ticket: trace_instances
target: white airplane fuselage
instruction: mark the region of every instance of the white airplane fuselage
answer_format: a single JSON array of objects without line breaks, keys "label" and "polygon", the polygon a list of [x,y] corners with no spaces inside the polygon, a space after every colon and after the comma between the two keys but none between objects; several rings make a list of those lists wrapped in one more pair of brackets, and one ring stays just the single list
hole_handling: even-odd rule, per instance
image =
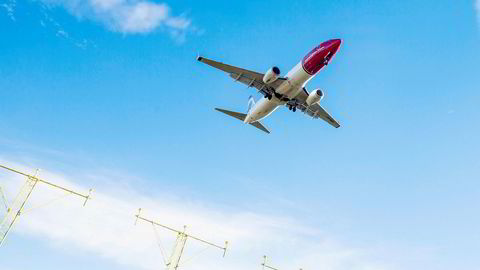
[{"label": "white airplane fuselage", "polygon": [[[286,76],[287,80],[284,81],[276,90],[277,93],[282,95],[290,99],[294,98],[301,91],[303,87],[313,76],[306,73],[302,67],[302,63],[300,61],[293,69],[288,72]],[[279,107],[287,103],[274,96],[271,99],[265,98],[260,99],[250,111],[245,119],[244,123],[252,123],[260,120],[268,116],[273,112]]]},{"label": "white airplane fuselage", "polygon": [[[289,99],[294,99],[308,82],[331,60],[339,48],[341,41],[337,39],[328,41],[321,44],[314,49],[297,64],[294,68],[289,71],[285,77],[286,80],[275,90],[276,93]],[[262,119],[268,116],[280,106],[284,106],[287,102],[280,99],[274,95],[269,99],[265,97],[259,100],[249,111],[244,121],[246,123],[253,123]]]}]

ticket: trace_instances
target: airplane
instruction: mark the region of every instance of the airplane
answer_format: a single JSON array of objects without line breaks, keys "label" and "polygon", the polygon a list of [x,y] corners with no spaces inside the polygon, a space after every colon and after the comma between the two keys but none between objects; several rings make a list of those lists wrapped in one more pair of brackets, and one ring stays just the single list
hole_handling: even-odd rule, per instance
[{"label": "airplane", "polygon": [[240,82],[250,87],[256,88],[264,97],[256,103],[251,95],[248,102],[247,113],[241,113],[218,108],[214,109],[218,111],[238,119],[259,129],[267,133],[271,133],[260,121],[269,115],[279,107],[284,105],[290,110],[294,112],[298,109],[317,120],[319,117],[337,129],[341,125],[327,113],[319,104],[324,96],[324,92],[318,88],[309,93],[306,89],[306,84],[321,70],[326,67],[338,51],[342,42],[342,39],[333,39],[322,43],[309,52],[297,65],[287,73],[285,77],[280,77],[280,69],[275,66],[271,68],[264,74],[240,68],[198,56],[197,60],[227,73],[236,81]]}]

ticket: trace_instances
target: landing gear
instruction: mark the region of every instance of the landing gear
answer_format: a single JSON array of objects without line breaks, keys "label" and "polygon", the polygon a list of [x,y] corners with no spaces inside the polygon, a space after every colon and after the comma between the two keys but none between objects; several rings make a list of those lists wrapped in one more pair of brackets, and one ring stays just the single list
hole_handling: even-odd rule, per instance
[{"label": "landing gear", "polygon": [[296,112],[298,104],[299,106],[300,104],[297,100],[293,99],[291,100],[290,100],[284,105],[288,107],[288,109],[294,112]]},{"label": "landing gear", "polygon": [[274,96],[281,101],[287,102],[291,100],[287,97],[272,90],[273,91],[264,94],[264,97],[268,99],[269,100],[271,100]]}]

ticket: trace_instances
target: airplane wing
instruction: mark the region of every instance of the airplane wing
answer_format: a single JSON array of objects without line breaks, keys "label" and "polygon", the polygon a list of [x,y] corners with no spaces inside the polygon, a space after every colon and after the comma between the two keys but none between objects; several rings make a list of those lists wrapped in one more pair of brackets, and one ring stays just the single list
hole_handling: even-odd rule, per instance
[{"label": "airplane wing", "polygon": [[314,118],[320,118],[336,128],[340,127],[340,124],[323,108],[317,103],[309,106],[307,105],[306,100],[308,96],[308,92],[304,87],[302,91],[294,98],[298,101],[297,106],[297,108]]},{"label": "airplane wing", "polygon": [[197,60],[227,73],[236,81],[240,82],[250,87],[254,87],[259,90],[262,94],[272,94],[275,89],[286,79],[284,78],[279,78],[275,81],[267,85],[263,81],[264,74],[256,72],[229,65],[199,56]]}]

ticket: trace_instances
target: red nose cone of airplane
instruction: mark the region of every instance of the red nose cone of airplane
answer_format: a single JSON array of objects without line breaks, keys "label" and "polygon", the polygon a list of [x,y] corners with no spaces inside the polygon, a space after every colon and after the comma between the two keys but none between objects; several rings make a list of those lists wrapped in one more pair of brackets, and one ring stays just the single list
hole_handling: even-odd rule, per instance
[{"label": "red nose cone of airplane", "polygon": [[304,69],[308,74],[313,75],[317,73],[321,69],[328,64],[333,57],[339,49],[342,42],[342,39],[333,39],[322,43],[311,51],[310,53],[305,56],[302,62],[302,65]]},{"label": "red nose cone of airplane", "polygon": [[340,39],[334,39],[329,41],[331,42],[330,44],[331,50],[335,52],[333,53],[336,53],[340,47],[340,46],[342,42],[342,40]]}]

